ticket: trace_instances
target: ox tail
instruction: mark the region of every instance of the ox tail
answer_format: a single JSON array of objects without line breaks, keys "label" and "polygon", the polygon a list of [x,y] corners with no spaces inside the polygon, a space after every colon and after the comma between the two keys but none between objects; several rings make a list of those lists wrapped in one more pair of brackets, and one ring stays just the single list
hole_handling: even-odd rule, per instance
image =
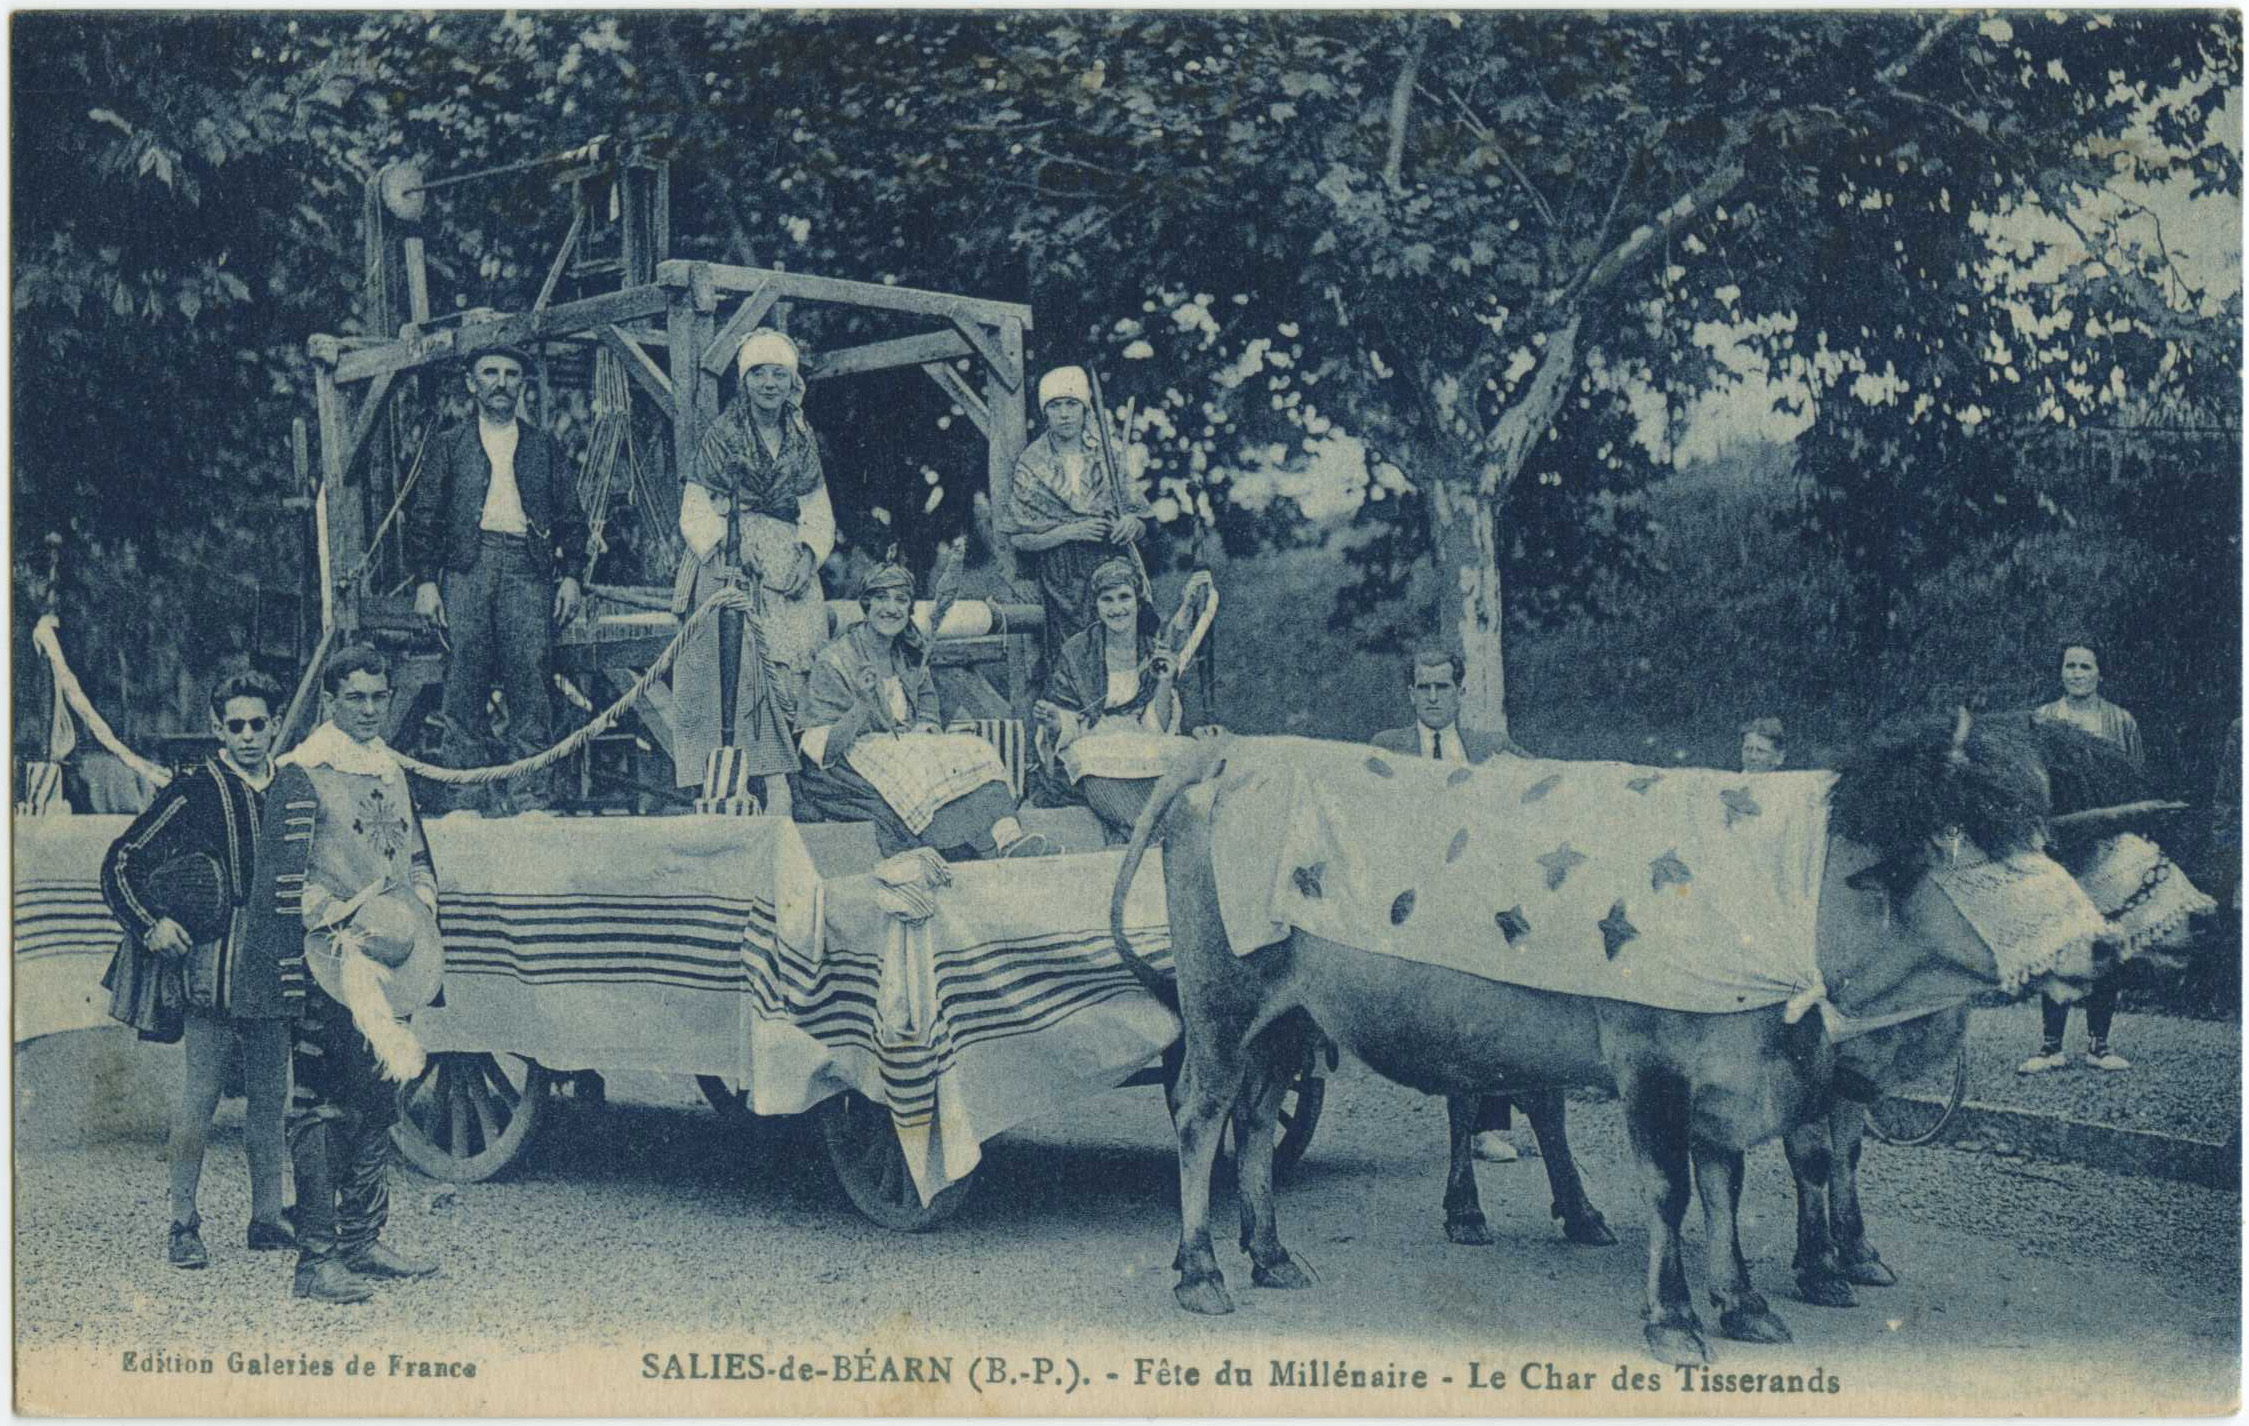
[{"label": "ox tail", "polygon": [[1175,1011],[1180,1007],[1176,982],[1160,974],[1131,946],[1124,927],[1125,904],[1146,851],[1177,797],[1186,789],[1206,779],[1223,766],[1225,748],[1233,741],[1230,735],[1198,740],[1191,752],[1175,761],[1166,771],[1136,819],[1111,897],[1110,924],[1113,944],[1123,963],[1147,992]]}]

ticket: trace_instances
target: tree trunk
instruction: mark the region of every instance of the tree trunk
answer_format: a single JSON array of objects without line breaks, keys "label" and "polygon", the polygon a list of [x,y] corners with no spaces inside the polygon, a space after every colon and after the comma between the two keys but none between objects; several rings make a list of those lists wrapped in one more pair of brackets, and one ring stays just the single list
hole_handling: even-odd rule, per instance
[{"label": "tree trunk", "polygon": [[1507,731],[1502,619],[1503,607],[1496,538],[1498,501],[1480,496],[1476,480],[1441,477],[1428,481],[1428,506],[1435,563],[1439,576],[1439,625],[1466,659],[1460,725],[1504,735]]},{"label": "tree trunk", "polygon": [[1504,735],[1508,730],[1499,539],[1501,509],[1510,489],[1559,410],[1576,372],[1578,319],[1574,316],[1547,332],[1539,368],[1476,448],[1456,464],[1441,457],[1445,469],[1474,473],[1434,476],[1426,480],[1432,549],[1439,578],[1438,625],[1466,657],[1460,725]]}]

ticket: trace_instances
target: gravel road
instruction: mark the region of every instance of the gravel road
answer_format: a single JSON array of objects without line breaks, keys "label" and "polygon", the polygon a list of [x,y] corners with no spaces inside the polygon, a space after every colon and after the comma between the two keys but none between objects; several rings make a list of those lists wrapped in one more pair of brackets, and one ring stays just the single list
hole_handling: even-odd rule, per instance
[{"label": "gravel road", "polygon": [[[566,1104],[503,1180],[453,1188],[398,1170],[392,1239],[445,1261],[441,1279],[392,1287],[364,1308],[306,1308],[287,1299],[287,1258],[241,1250],[246,1201],[237,1104],[224,1109],[203,1196],[213,1268],[185,1274],[163,1266],[164,1147],[148,1129],[71,1144],[27,1138],[17,1161],[17,1345],[177,1351],[256,1345],[315,1352],[401,1341],[502,1365],[568,1349],[679,1352],[765,1344],[769,1351],[916,1339],[1070,1349],[1125,1369],[1139,1352],[1207,1362],[1306,1351],[1446,1363],[1579,1359],[1602,1369],[1643,1362],[1637,1313],[1645,1243],[1613,1103],[1573,1104],[1572,1134],[1592,1192],[1622,1239],[1613,1249],[1572,1248],[1558,1238],[1538,1160],[1479,1170],[1498,1248],[1452,1247],[1440,1235],[1444,1107],[1345,1066],[1304,1169],[1281,1197],[1283,1236],[1320,1277],[1307,1293],[1256,1292],[1224,1252],[1242,1310],[1228,1319],[1191,1318],[1171,1305],[1175,1169],[1160,1094],[1118,1090],[993,1141],[967,1210],[933,1234],[900,1237],[859,1219],[830,1184],[815,1139],[788,1121],[720,1121],[685,1081],[615,1075],[607,1106]],[[1797,1336],[1792,1346],[1715,1343],[1727,1370],[1835,1371],[1857,1391],[1938,1391],[1965,1380],[2008,1390],[2000,1410],[2073,1409],[2105,1389],[2126,1409],[2232,1403],[2239,1384],[2240,1196],[2065,1165],[1872,1144],[1863,1189],[1873,1239],[1903,1280],[1847,1311],[1815,1309],[1792,1296],[1793,1197],[1777,1145],[1752,1154],[1742,1233],[1758,1281]],[[1690,1276],[1700,1282],[1700,1215],[1690,1215]],[[1502,1410],[1538,1410],[1518,1392]]]}]

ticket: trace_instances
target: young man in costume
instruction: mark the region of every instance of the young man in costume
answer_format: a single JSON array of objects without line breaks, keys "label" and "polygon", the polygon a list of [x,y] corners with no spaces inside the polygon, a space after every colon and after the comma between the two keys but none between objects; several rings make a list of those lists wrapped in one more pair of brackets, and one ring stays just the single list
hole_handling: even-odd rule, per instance
[{"label": "young man in costume", "polygon": [[444,967],[435,873],[403,770],[381,738],[392,694],[387,659],[374,649],[353,646],[334,654],[323,673],[325,722],[279,762],[259,847],[252,941],[277,960],[300,1002],[294,1053],[295,1084],[287,1128],[296,1177],[299,1257],[293,1292],[322,1302],[355,1303],[372,1295],[372,1280],[424,1277],[437,1265],[399,1253],[379,1240],[388,1216],[387,1179],[401,1083],[420,1073],[425,1057],[404,1019],[436,999]]},{"label": "young man in costume", "polygon": [[[295,1010],[276,957],[253,954],[247,944],[247,913],[264,797],[274,775],[269,756],[279,692],[270,680],[253,673],[227,678],[214,687],[209,701],[218,754],[176,776],[110,848],[100,875],[104,898],[119,924],[146,954],[177,958],[184,985],[183,1078],[170,1140],[171,1220],[167,1260],[176,1268],[201,1269],[210,1261],[199,1231],[198,1193],[209,1129],[234,1046],[241,1046],[247,1095],[243,1145],[249,1162],[252,1205],[246,1243],[251,1250],[282,1249],[295,1244],[281,1220],[283,1120],[288,1080],[288,1023]],[[203,860],[202,912],[212,919],[195,934],[179,918],[200,919],[170,901],[182,867],[194,858]]]}]

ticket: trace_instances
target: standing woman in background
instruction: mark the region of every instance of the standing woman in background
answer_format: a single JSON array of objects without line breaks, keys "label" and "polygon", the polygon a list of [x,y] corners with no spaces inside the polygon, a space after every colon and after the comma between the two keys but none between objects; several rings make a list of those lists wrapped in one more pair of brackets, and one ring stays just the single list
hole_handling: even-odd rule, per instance
[{"label": "standing woman in background", "polygon": [[1151,510],[1136,492],[1127,491],[1111,467],[1091,414],[1091,380],[1082,368],[1068,365],[1048,372],[1040,381],[1038,394],[1047,427],[1020,456],[1014,473],[1010,533],[1015,549],[1026,556],[1038,584],[1045,615],[1041,652],[1050,677],[1065,642],[1095,620],[1086,585],[1096,567],[1142,539]]},{"label": "standing woman in background", "polygon": [[[2073,640],[2061,648],[2060,669],[2063,697],[2034,709],[2032,718],[2071,725],[2122,748],[2136,768],[2145,764],[2141,736],[2132,713],[2098,695],[2102,660],[2091,640]],[[2113,1072],[2128,1070],[2132,1062],[2115,1053],[2107,1043],[2121,987],[2113,976],[2097,986],[2083,1000],[2089,1043],[2084,1059],[2087,1066]],[[2039,1051],[2017,1067],[2020,1074],[2039,1074],[2063,1068],[2067,1062],[2062,1049],[2069,1016],[2069,1003],[2042,996],[2042,1039]]]},{"label": "standing woman in background", "polygon": [[835,523],[818,448],[802,410],[804,390],[799,350],[785,334],[762,328],[746,338],[737,355],[741,391],[707,431],[685,474],[679,523],[688,551],[675,592],[675,609],[684,615],[716,600],[726,612],[697,630],[682,646],[673,672],[676,782],[683,787],[701,782],[711,752],[723,746],[741,750],[738,776],[764,778],[764,810],[786,816],[790,806],[787,778],[798,766],[793,736],[812,663],[828,636],[825,596],[818,571],[834,550]]}]

